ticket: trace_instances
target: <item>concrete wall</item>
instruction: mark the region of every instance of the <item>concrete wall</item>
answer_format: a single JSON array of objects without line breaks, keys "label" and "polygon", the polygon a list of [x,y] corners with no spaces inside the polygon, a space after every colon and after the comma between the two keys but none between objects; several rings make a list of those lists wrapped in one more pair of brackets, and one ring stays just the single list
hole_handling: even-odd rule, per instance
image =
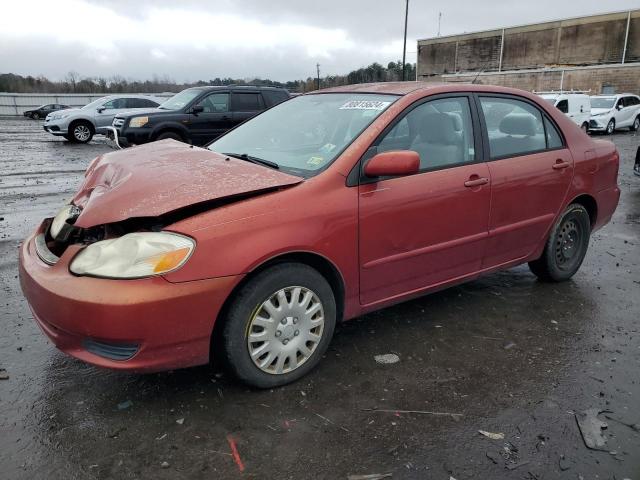
[{"label": "concrete wall", "polygon": [[530,91],[573,90],[588,90],[593,94],[603,93],[603,88],[619,93],[631,93],[640,94],[640,62],[626,64],[565,68],[556,68],[529,70],[517,70],[497,72],[446,74],[439,76],[431,76],[427,80],[436,81],[487,84],[512,87]]},{"label": "concrete wall", "polygon": [[611,64],[640,61],[640,10],[628,11],[536,24],[444,37],[418,40],[418,78],[425,81],[429,76],[472,71],[494,71],[542,68],[553,66],[575,66]]},{"label": "concrete wall", "polygon": [[[0,115],[22,115],[24,111],[32,109],[44,104],[49,104],[54,103],[68,105],[74,107],[81,107],[97,99],[110,94],[32,94],[0,93]],[[161,93],[159,94],[148,94],[159,98],[168,98],[174,95],[173,93]]]}]

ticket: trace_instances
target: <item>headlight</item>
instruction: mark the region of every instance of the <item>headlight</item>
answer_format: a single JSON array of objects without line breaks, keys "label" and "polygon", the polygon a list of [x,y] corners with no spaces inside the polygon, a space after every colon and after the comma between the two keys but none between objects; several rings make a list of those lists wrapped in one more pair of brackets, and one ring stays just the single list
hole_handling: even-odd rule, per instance
[{"label": "headlight", "polygon": [[51,121],[52,120],[54,120],[66,118],[66,117],[70,115],[67,113],[55,113],[50,116]]},{"label": "headlight", "polygon": [[190,238],[177,234],[166,232],[140,232],[127,234],[119,238],[95,242],[84,249],[71,261],[70,270],[73,274],[110,278],[134,279],[164,274],[179,268],[188,260],[195,247],[195,242]]},{"label": "headlight", "polygon": [[58,236],[65,225],[69,219],[74,219],[78,217],[80,213],[80,209],[76,206],[70,204],[62,208],[56,215],[53,220],[51,224],[49,233],[53,239],[57,239]]},{"label": "headlight", "polygon": [[148,123],[148,117],[146,116],[142,116],[140,117],[135,117],[130,120],[129,127],[134,128],[142,127]]}]

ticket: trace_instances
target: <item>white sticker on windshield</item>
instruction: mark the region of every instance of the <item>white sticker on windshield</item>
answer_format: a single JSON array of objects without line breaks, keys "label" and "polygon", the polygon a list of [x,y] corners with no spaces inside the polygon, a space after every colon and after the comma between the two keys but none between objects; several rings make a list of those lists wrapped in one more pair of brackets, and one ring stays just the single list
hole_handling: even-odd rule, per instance
[{"label": "white sticker on windshield", "polygon": [[340,108],[341,109],[371,110],[384,110],[392,102],[380,101],[355,100],[344,103]]}]

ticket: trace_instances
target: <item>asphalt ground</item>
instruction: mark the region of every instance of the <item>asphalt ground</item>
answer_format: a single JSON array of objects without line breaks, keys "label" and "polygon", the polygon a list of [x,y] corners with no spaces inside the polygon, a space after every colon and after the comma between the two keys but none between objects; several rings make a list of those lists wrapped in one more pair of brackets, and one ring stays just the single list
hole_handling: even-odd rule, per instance
[{"label": "asphalt ground", "polygon": [[[17,253],[20,242],[44,217],[53,215],[75,191],[90,160],[109,149],[100,136],[87,145],[74,145],[46,134],[37,120],[0,119],[0,368],[9,379],[0,380],[0,478],[13,479],[245,479],[344,479],[357,474],[391,474],[393,479],[640,479],[640,431],[632,426],[640,422],[640,179],[630,172],[640,136],[624,132],[611,137],[621,153],[621,202],[611,223],[593,235],[585,262],[572,281],[560,284],[540,283],[525,265],[359,318],[339,326],[325,358],[314,372],[297,383],[275,390],[255,391],[238,384],[220,369],[203,367],[152,375],[133,375],[96,369],[59,353],[38,329],[21,294],[17,276]],[[604,412],[598,417],[608,425],[604,452],[586,448],[574,415],[591,408]],[[392,353],[400,358],[395,364],[378,364],[373,356]],[[479,430],[505,435],[497,439],[486,437]]]}]

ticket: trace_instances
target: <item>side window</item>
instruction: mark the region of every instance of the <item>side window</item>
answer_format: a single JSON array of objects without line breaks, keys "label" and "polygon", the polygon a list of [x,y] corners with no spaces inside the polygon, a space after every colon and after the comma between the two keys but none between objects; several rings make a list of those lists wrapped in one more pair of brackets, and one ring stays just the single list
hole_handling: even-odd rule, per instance
[{"label": "side window", "polygon": [[108,109],[106,110],[113,109],[120,109],[127,108],[127,103],[126,103],[128,99],[122,98],[116,98],[118,99],[113,99],[103,104],[103,108]]},{"label": "side window", "polygon": [[262,90],[262,94],[266,103],[267,107],[271,107],[288,99],[289,98],[288,94],[284,91],[280,90]]},{"label": "side window", "polygon": [[544,121],[546,133],[547,149],[553,149],[562,148],[563,144],[562,139],[558,131],[551,121],[549,121],[545,116]]},{"label": "side window", "polygon": [[556,104],[556,108],[562,112],[566,114],[569,111],[568,100],[564,99],[566,100],[562,100]]},{"label": "side window", "polygon": [[260,93],[254,93],[244,92],[238,93],[234,92],[232,97],[233,107],[233,111],[245,112],[249,112],[258,111],[264,109]]},{"label": "side window", "polygon": [[485,120],[489,142],[490,154],[492,159],[525,154],[545,150],[546,146],[545,132],[541,113],[537,108],[524,101],[506,98],[480,97],[481,105]]},{"label": "side window", "polygon": [[203,113],[224,113],[229,111],[229,93],[214,93],[205,97],[205,98],[198,102],[198,104],[204,107]]},{"label": "side window", "polygon": [[148,99],[139,99],[139,102],[141,102],[141,106],[145,108],[154,108],[160,105],[155,101]]},{"label": "side window", "polygon": [[455,97],[429,101],[418,106],[405,115],[382,139],[378,144],[377,151],[382,152],[392,150],[414,150],[420,155],[420,170],[427,170],[473,162],[475,157],[473,129],[468,97]]},{"label": "side window", "polygon": [[637,106],[640,105],[640,98],[636,97],[630,97],[633,106]]}]

